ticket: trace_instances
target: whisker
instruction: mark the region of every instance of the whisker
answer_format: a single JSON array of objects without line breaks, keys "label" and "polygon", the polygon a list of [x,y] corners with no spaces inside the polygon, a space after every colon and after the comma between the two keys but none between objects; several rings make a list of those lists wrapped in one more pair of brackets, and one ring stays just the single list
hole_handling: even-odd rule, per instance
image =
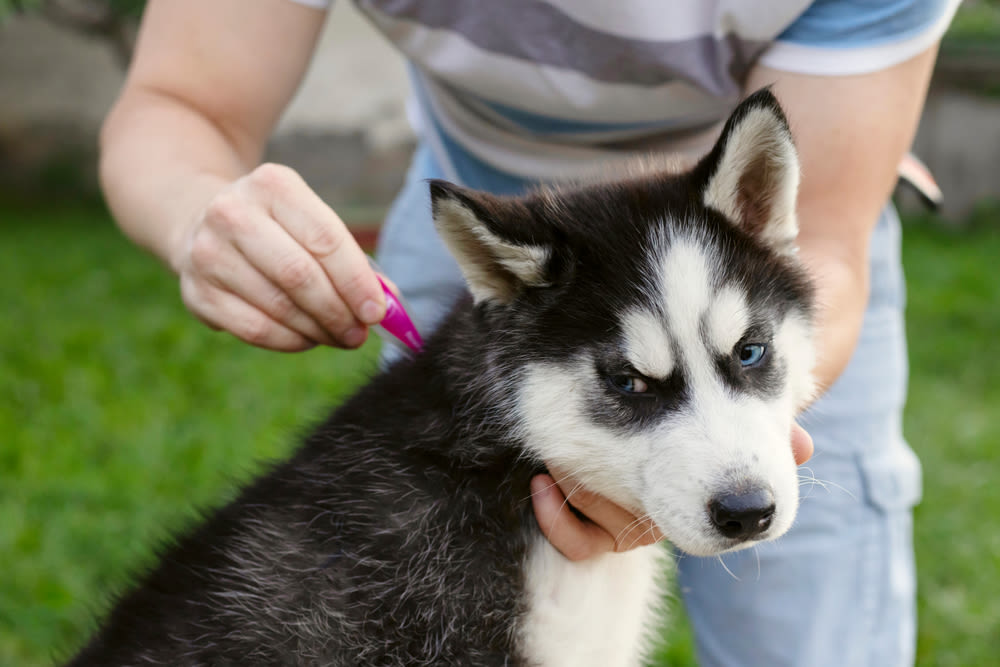
[{"label": "whisker", "polygon": [[634,527],[648,521],[645,530],[638,534],[626,548],[626,550],[630,550],[647,535],[655,535],[655,525],[652,520],[652,517],[647,513],[638,517],[622,530],[615,539],[615,545],[619,544],[619,540],[629,531]]},{"label": "whisker", "polygon": [[[584,473],[589,471],[589,467],[582,466],[567,476],[576,479],[580,477],[580,473]],[[553,476],[553,482],[542,489],[542,491],[546,491],[558,485]],[[528,496],[521,499],[523,501],[528,501],[536,494],[530,492]],[[575,490],[578,487],[574,487]]]},{"label": "whisker", "polygon": [[[551,534],[561,513],[562,509],[568,505],[573,494],[583,488],[583,484],[581,482],[577,482],[574,487],[565,493],[564,499],[558,510],[549,525],[546,533]],[[555,482],[545,487],[545,490],[551,489],[554,486],[558,486]],[[525,500],[531,499],[535,494],[530,494]]]},{"label": "whisker", "polygon": [[560,507],[560,511],[568,505],[571,504],[570,500],[574,494],[584,488],[582,482],[577,482],[571,489],[565,492],[564,500]]},{"label": "whisker", "polygon": [[626,532],[630,530],[636,526],[642,521],[642,517],[646,516],[644,513],[643,515],[637,516],[620,530],[617,536],[620,537]]},{"label": "whisker", "polygon": [[736,581],[741,581],[740,578],[735,575],[725,563],[723,559],[721,553],[715,557],[720,563],[727,573]]},{"label": "whisker", "polygon": [[809,472],[810,477],[799,476],[800,487],[807,483],[811,486],[819,486],[828,492],[832,491],[829,486],[843,492],[853,500],[857,501],[858,499],[854,493],[841,485],[829,480],[824,480],[817,478],[811,468],[802,465],[801,468]]}]

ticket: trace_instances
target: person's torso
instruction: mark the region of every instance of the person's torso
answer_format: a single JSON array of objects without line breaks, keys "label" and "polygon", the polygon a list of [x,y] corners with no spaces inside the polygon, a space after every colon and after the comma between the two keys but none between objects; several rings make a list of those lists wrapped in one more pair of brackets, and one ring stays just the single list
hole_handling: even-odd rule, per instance
[{"label": "person's torso", "polygon": [[808,7],[810,0],[784,0],[762,5],[741,0],[689,0],[667,3],[656,0],[506,0],[502,2],[429,2],[417,0],[357,0],[357,4],[411,62],[421,131],[435,136],[442,133],[478,158],[501,170],[540,180],[563,176],[566,163],[582,163],[666,141],[676,150],[699,150],[706,131],[727,115],[741,95],[745,75],[772,41]]}]

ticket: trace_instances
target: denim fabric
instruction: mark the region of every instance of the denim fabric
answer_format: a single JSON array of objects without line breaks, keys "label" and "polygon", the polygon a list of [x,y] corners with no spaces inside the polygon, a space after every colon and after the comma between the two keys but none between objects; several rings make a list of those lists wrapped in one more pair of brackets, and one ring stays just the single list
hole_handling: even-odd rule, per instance
[{"label": "denim fabric", "polygon": [[[678,557],[678,573],[682,595],[695,631],[700,661],[706,667],[855,667],[892,667],[912,664],[915,644],[915,585],[911,509],[920,497],[920,464],[901,436],[901,417],[907,374],[903,320],[904,287],[899,255],[900,227],[893,208],[887,205],[872,236],[871,295],[857,352],[841,378],[801,419],[815,440],[815,457],[803,468],[802,507],[791,532],[778,541],[716,559]],[[430,150],[422,146],[417,149],[405,186],[391,209],[378,248],[378,263],[404,292],[420,328],[431,329],[463,289],[460,272],[433,229],[426,180],[444,175]],[[470,162],[461,171],[464,185],[511,194],[525,186],[512,186],[509,177],[495,183],[488,169],[479,170]]]}]

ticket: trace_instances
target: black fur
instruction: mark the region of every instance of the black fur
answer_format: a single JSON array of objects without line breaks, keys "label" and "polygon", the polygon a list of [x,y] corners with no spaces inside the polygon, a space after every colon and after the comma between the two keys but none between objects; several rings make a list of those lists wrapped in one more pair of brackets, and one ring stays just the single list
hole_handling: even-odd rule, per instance
[{"label": "black fur", "polygon": [[168,664],[173,665],[502,665],[519,663],[511,632],[521,611],[521,567],[534,525],[527,482],[540,467],[522,458],[489,408],[478,399],[484,378],[473,376],[474,362],[440,364],[445,356],[455,363],[468,353],[477,313],[460,307],[419,357],[402,361],[361,390],[308,438],[294,458],[260,479],[198,529],[162,554],[159,566],[117,604],[101,631],[70,665]]}]

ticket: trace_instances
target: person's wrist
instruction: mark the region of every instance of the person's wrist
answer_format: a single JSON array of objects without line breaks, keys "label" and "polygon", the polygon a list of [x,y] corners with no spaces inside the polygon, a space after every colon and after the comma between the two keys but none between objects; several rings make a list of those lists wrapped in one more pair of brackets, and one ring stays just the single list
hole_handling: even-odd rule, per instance
[{"label": "person's wrist", "polygon": [[169,227],[166,237],[161,257],[174,274],[180,275],[185,268],[191,237],[195,230],[202,222],[207,208],[213,199],[217,196],[229,185],[225,180],[213,175],[205,174],[196,180],[196,186],[191,189],[201,194],[192,197],[191,202],[186,211],[178,217],[179,222]]},{"label": "person's wrist", "polygon": [[176,275],[180,275],[183,269],[184,263],[185,250],[188,244],[190,236],[197,221],[185,221],[184,223],[176,225],[171,228],[166,241],[162,258],[170,270]]}]

